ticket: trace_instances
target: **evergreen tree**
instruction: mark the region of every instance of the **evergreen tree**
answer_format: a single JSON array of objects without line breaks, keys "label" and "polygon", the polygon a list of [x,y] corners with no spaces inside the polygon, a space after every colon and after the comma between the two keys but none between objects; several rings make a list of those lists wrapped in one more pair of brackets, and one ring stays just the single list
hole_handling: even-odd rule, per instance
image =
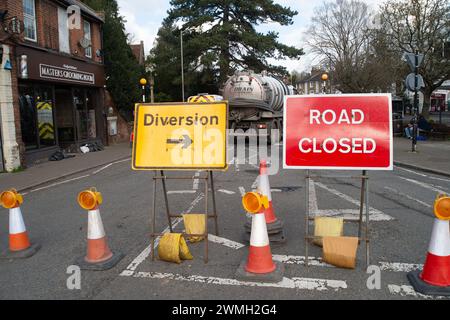
[{"label": "evergreen tree", "polygon": [[189,39],[187,43],[196,49],[198,56],[192,61],[205,60],[210,61],[218,75],[219,83],[223,83],[234,70],[242,68],[249,68],[258,72],[265,70],[280,74],[286,74],[285,68],[268,64],[267,58],[283,59],[287,58],[298,59],[304,52],[292,46],[285,45],[277,41],[279,35],[275,32],[262,33],[255,31],[255,26],[265,23],[274,22],[283,25],[289,25],[293,23],[292,18],[298,13],[289,8],[276,4],[271,0],[256,0],[252,1],[244,0],[171,0],[171,8],[168,13],[167,23],[181,21]]},{"label": "evergreen tree", "polygon": [[105,70],[107,78],[106,82],[108,91],[110,92],[115,103],[123,115],[131,119],[134,106],[140,99],[139,79],[144,74],[144,70],[138,63],[133,54],[128,42],[128,35],[125,31],[124,19],[119,13],[118,5],[116,0],[84,0],[83,2],[95,10],[104,12],[105,16],[105,22],[103,28],[103,47]]}]

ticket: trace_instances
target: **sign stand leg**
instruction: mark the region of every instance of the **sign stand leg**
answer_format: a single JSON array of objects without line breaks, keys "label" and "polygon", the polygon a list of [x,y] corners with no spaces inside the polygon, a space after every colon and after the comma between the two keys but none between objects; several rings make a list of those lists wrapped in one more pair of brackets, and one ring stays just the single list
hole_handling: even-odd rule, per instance
[{"label": "sign stand leg", "polygon": [[362,231],[363,217],[364,209],[365,198],[366,180],[366,169],[362,171],[361,183],[360,202],[359,215],[358,234],[358,243],[359,245],[361,241]]},{"label": "sign stand leg", "polygon": [[205,240],[204,238],[205,244],[205,253],[204,262],[205,264],[208,263],[208,217],[209,219],[208,214],[208,196],[209,198],[208,192],[209,184],[208,180],[208,176],[207,174],[205,181],[205,233]]},{"label": "sign stand leg", "polygon": [[152,261],[154,261],[155,255],[154,250],[155,252],[155,229],[156,209],[156,192],[157,180],[156,175],[157,177],[157,173],[155,170],[153,180],[153,191],[152,202],[151,222],[151,247]]},{"label": "sign stand leg", "polygon": [[166,178],[163,170],[160,171],[162,178],[162,182],[164,197],[166,209],[167,219],[168,217],[168,223],[169,229],[171,233],[173,232],[172,223],[170,215],[169,203],[168,199],[166,182]]},{"label": "sign stand leg", "polygon": [[369,243],[369,231],[370,233],[369,224],[369,216],[370,212],[369,203],[369,178],[367,175],[366,180],[366,186],[365,190],[366,194],[365,199],[366,197],[366,203],[365,207],[366,211],[366,222],[365,226],[366,230],[365,231],[366,251],[366,266],[367,268],[370,264],[370,260]]},{"label": "sign stand leg", "polygon": [[310,185],[310,174],[309,170],[306,170],[305,183],[305,234],[306,232],[305,239],[305,264],[307,268],[309,265],[309,259],[308,255],[309,243],[308,244],[309,238],[309,217],[310,219],[309,204],[310,200],[309,197],[310,193],[309,189]]},{"label": "sign stand leg", "polygon": [[215,235],[218,236],[219,236],[218,223],[217,208],[216,206],[215,191],[213,175],[213,171],[209,171],[211,182],[212,201],[213,205],[213,215],[215,223]]}]

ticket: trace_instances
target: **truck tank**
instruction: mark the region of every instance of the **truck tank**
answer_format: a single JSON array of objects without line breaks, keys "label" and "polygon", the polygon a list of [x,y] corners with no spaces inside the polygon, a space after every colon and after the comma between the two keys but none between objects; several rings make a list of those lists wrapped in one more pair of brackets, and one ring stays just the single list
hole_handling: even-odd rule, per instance
[{"label": "truck tank", "polygon": [[[294,94],[293,87],[285,84],[279,78],[267,75],[266,71],[258,75],[252,71],[238,71],[231,77],[226,82],[222,90],[222,94],[229,103],[231,112],[233,119],[233,112],[238,107],[241,120],[259,111],[276,112],[281,112],[283,108],[284,96]],[[248,108],[253,110],[246,110],[243,108]]]}]

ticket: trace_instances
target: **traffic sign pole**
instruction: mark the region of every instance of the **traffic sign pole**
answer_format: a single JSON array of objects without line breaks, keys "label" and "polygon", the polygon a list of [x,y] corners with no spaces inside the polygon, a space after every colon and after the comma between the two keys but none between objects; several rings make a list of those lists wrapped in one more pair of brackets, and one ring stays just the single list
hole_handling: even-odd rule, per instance
[{"label": "traffic sign pole", "polygon": [[418,51],[416,51],[415,58],[415,64],[414,69],[415,77],[414,98],[414,108],[413,129],[412,148],[412,152],[417,152],[417,148],[418,120],[418,80],[419,58]]}]

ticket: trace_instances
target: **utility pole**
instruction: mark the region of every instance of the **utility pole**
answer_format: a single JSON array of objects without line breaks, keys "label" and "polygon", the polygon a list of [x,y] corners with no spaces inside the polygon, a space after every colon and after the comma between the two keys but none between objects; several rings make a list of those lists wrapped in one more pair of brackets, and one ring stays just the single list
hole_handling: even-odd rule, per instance
[{"label": "utility pole", "polygon": [[181,55],[181,70],[182,88],[182,100],[184,103],[185,99],[184,82],[184,60],[183,43],[183,30],[180,30],[180,37]]}]

